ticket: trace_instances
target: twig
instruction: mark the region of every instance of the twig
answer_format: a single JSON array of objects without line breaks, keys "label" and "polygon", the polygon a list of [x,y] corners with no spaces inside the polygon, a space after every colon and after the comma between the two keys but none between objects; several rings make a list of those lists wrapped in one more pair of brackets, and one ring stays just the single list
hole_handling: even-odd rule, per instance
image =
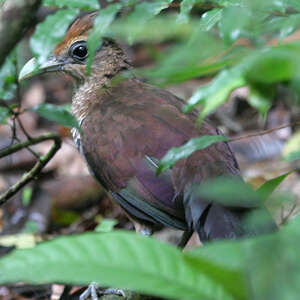
[{"label": "twig", "polygon": [[300,125],[300,122],[296,122],[292,123],[269,129],[254,133],[253,133],[246,135],[239,136],[235,137],[232,137],[227,140],[227,142],[234,142],[243,139],[245,139],[253,137],[260,136],[271,133],[271,132],[279,130],[284,128],[293,126],[298,125]]},{"label": "twig", "polygon": [[296,203],[295,205],[294,203],[293,205],[288,213],[284,216],[284,208],[282,208],[281,213],[281,219],[280,224],[281,226],[286,224],[287,222],[295,211],[297,207]]},{"label": "twig", "polygon": [[52,158],[61,146],[61,140],[60,136],[54,133],[48,133],[31,139],[21,143],[13,145],[0,151],[0,158],[8,155],[18,151],[26,147],[48,140],[53,140],[54,144],[53,145],[47,154],[41,157],[30,171],[24,174],[22,178],[15,184],[2,194],[0,196],[0,206],[7,202],[7,200],[19,191],[23,187],[29,182],[37,177],[41,171]]}]

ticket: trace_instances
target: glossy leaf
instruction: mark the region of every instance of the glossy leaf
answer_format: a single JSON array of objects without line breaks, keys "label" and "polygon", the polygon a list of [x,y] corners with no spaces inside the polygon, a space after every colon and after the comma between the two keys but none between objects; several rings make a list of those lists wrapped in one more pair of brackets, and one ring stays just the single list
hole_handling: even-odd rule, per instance
[{"label": "glossy leaf", "polygon": [[204,136],[191,139],[191,140],[182,146],[178,147],[175,147],[169,150],[161,160],[159,164],[159,166],[157,170],[157,174],[159,174],[163,171],[171,167],[177,162],[180,160],[189,156],[196,151],[199,150],[203,149],[208,147],[214,143],[227,140],[227,138],[223,136],[219,136],[218,135],[214,136]]},{"label": "glossy leaf", "polygon": [[39,63],[40,64],[44,63],[48,58],[54,49],[57,43],[62,40],[68,27],[73,20],[80,11],[77,9],[62,9],[53,14],[48,16],[45,21],[37,25],[35,32],[30,41],[30,45],[33,53],[37,58]]},{"label": "glossy leaf", "polygon": [[97,50],[101,45],[101,39],[104,35],[108,29],[108,28],[113,21],[115,16],[117,13],[121,8],[121,4],[112,4],[101,10],[100,11],[94,22],[94,26],[91,33],[89,35],[88,42],[87,42],[89,53],[87,67],[88,74],[90,71],[91,65],[93,61],[95,54]]},{"label": "glossy leaf", "polygon": [[202,15],[201,20],[199,25],[200,29],[204,31],[208,31],[218,22],[219,22],[222,16],[222,9],[216,8],[217,9],[213,9],[207,12]]},{"label": "glossy leaf", "polygon": [[52,121],[56,122],[64,126],[68,127],[72,127],[79,128],[79,126],[75,118],[68,110],[68,109],[63,106],[60,106],[51,104],[47,104],[43,103],[33,107],[30,110],[35,112],[39,114],[40,116],[49,120]]},{"label": "glossy leaf", "polygon": [[223,300],[245,299],[245,281],[242,273],[237,270],[216,264],[211,260],[181,252],[176,248],[149,237],[143,237],[132,233],[122,232],[102,233],[89,233],[64,237],[40,244],[31,249],[18,250],[0,259],[0,283],[24,281],[35,283],[50,283],[54,282],[80,284],[87,284],[93,281],[105,286],[131,289],[141,292],[174,299],[200,299]]},{"label": "glossy leaf", "polygon": [[70,8],[76,8],[84,10],[96,10],[100,8],[100,6],[98,2],[98,0],[43,0],[43,4],[46,6],[55,6],[61,8],[65,7]]}]

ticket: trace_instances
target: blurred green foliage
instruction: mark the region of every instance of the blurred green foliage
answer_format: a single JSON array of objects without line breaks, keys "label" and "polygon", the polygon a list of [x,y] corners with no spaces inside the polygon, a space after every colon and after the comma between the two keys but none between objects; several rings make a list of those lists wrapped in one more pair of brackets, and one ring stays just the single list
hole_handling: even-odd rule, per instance
[{"label": "blurred green foliage", "polygon": [[94,280],[99,284],[132,289],[142,292],[173,299],[248,300],[280,300],[284,299],[295,300],[299,299],[299,279],[300,263],[299,259],[300,243],[300,235],[299,231],[300,221],[299,217],[294,220],[280,232],[265,236],[237,241],[227,241],[215,242],[200,248],[184,252],[149,237],[140,236],[133,233],[116,231],[108,233],[88,233],[59,238],[40,244],[31,249],[17,250],[0,260],[0,283],[23,281],[35,283],[61,282],[87,284]]},{"label": "blurred green foliage", "polygon": [[67,127],[74,127],[79,129],[79,126],[77,121],[74,116],[70,113],[70,106],[68,105],[55,105],[47,103],[43,103],[30,108],[30,111],[34,111],[42,117],[55,122]]},{"label": "blurred green foliage", "polygon": [[[169,42],[168,47],[161,53],[154,53],[155,65],[136,70],[137,74],[158,85],[183,82],[190,79],[209,76],[214,78],[206,85],[200,87],[188,101],[185,112],[201,106],[199,117],[200,121],[223,104],[234,89],[244,86],[250,86],[249,103],[265,117],[276,95],[276,85],[283,84],[299,96],[300,62],[300,41],[285,43],[284,39],[300,29],[300,2],[296,0],[181,0],[179,9],[164,10],[175,1],[169,0],[159,0],[144,2],[132,0],[109,4],[105,9],[100,9],[88,41],[90,66],[95,52],[105,35],[131,43],[143,43],[150,46],[159,42]],[[69,237],[64,237],[39,245],[32,249],[18,250],[0,260],[0,283],[27,281],[36,283],[61,282],[84,284],[96,281],[105,285],[128,288],[143,292],[176,299],[211,299],[298,300],[300,292],[300,263],[299,259],[300,247],[299,217],[280,232],[267,236],[239,241],[215,242],[202,248],[183,253],[171,246],[163,244],[151,238],[146,238],[123,232],[102,233],[112,229],[113,223],[99,225],[100,233],[91,233]],[[100,8],[96,0],[43,0],[44,5],[60,8],[37,26],[30,43],[33,54],[40,63],[44,62],[64,35],[68,27],[80,10],[92,10]],[[234,201],[242,196],[257,202],[266,200],[288,174],[285,174],[268,182],[256,192],[245,184],[223,180],[209,183],[198,192],[215,197],[221,195],[226,200]],[[159,172],[169,168],[180,159],[225,138],[218,136],[207,136],[194,139],[181,147],[169,151],[160,164]],[[18,56],[13,50],[0,70],[0,100],[7,101],[14,98],[17,87],[17,64]],[[47,104],[42,104],[31,109],[42,116],[66,126],[78,126],[66,109]],[[287,145],[284,154],[287,159],[300,159],[299,132]],[[9,108],[0,104],[0,122],[4,124],[11,114]]]}]

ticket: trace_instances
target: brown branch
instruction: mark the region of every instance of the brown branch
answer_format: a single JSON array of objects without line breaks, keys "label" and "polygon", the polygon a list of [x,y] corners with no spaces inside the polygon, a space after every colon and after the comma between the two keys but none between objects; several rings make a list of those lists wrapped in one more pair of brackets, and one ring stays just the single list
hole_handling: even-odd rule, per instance
[{"label": "brown branch", "polygon": [[41,4],[41,0],[6,0],[1,8],[0,13],[0,39],[1,43],[0,52],[0,67],[1,67],[7,56],[16,45],[23,36],[25,31],[30,27],[34,20],[35,13]]},{"label": "brown branch", "polygon": [[53,140],[54,144],[45,156],[40,157],[34,166],[29,172],[25,173],[19,181],[2,194],[0,196],[0,205],[4,204],[11,197],[15,194],[29,182],[37,177],[41,171],[52,158],[59,149],[61,145],[61,140],[60,136],[54,133],[48,133],[31,139],[21,143],[15,144],[0,151],[0,158],[6,156],[29,146],[48,140]]},{"label": "brown branch", "polygon": [[292,123],[269,129],[258,132],[240,136],[228,138],[227,142],[234,142],[243,139],[245,139],[253,137],[260,136],[271,133],[271,132],[279,130],[284,128],[293,126],[298,125],[300,125],[300,122],[296,122]]}]

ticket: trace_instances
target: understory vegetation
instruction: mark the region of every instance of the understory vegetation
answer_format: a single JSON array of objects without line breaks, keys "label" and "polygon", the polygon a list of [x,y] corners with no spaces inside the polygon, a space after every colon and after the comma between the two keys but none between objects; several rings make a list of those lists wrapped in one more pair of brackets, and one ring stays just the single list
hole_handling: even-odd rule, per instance
[{"label": "understory vegetation", "polygon": [[[0,52],[0,165],[1,236],[0,283],[3,287],[23,285],[46,286],[62,285],[65,291],[71,286],[81,286],[96,282],[101,286],[120,288],[138,293],[171,299],[200,300],[298,300],[300,293],[300,237],[299,194],[296,188],[279,189],[292,176],[297,183],[300,152],[299,114],[300,78],[300,1],[296,0],[156,0],[150,1],[42,0],[30,12],[34,18],[25,25],[26,31],[21,30],[12,47]],[[54,190],[49,183],[44,193],[40,192],[47,178],[57,179],[66,174],[65,169],[71,168],[77,175],[82,171],[80,163],[75,171],[75,159],[66,148],[71,143],[69,128],[79,126],[70,112],[71,91],[64,87],[71,85],[66,78],[39,79],[18,83],[18,75],[21,68],[32,54],[41,65],[50,56],[55,46],[63,37],[68,27],[80,12],[99,11],[88,40],[89,53],[87,71],[88,75],[96,49],[104,36],[116,39],[130,52],[135,67],[134,74],[154,85],[170,89],[186,100],[185,113],[199,108],[198,127],[204,118],[210,117],[225,132],[224,136],[206,136],[193,139],[181,147],[171,149],[160,162],[157,175],[172,167],[177,161],[220,140],[232,142],[234,152],[242,148],[250,152],[247,163],[241,163],[243,173],[246,178],[257,147],[263,145],[268,153],[279,143],[280,147],[270,165],[261,167],[263,171],[248,180],[246,184],[222,178],[206,184],[205,193],[230,201],[241,198],[266,204],[281,228],[278,232],[258,237],[231,241],[215,241],[203,246],[190,247],[184,251],[155,237],[144,237],[131,232],[126,218],[108,204],[102,189],[94,198],[90,191],[84,193],[83,198],[93,198],[92,204],[83,204],[78,210],[58,208],[52,201],[45,209],[37,210],[47,221],[40,223],[29,214],[27,209],[37,209],[39,197],[58,199],[62,192],[56,184]],[[7,7],[19,1],[0,0],[0,38],[6,39],[1,30],[10,28],[13,32],[18,24],[7,24]],[[26,167],[14,167],[14,176],[6,182],[8,172],[1,164],[17,163],[11,157],[21,150],[31,157],[22,159]],[[18,211],[23,224],[12,229],[12,216]],[[8,288],[10,299],[18,299],[22,293]],[[263,217],[257,213],[248,222],[263,222]],[[282,133],[289,131],[287,136],[275,136],[274,126]],[[265,141],[261,130],[267,130],[270,140]],[[123,72],[120,79],[131,77],[131,73]],[[285,168],[270,172],[269,167],[273,170],[283,163]],[[24,17],[17,12],[13,17],[19,20]],[[78,187],[71,183],[68,193]],[[255,135],[259,142],[252,147]],[[34,294],[22,296],[35,299]],[[59,158],[59,152],[64,153],[65,158]],[[25,8],[31,1],[24,1]],[[248,146],[242,145],[243,137]]]}]

